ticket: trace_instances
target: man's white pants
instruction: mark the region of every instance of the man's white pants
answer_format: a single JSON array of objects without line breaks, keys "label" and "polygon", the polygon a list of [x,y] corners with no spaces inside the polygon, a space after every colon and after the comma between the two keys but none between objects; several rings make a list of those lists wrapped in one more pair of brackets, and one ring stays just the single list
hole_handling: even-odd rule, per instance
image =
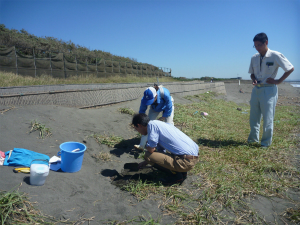
[{"label": "man's white pants", "polygon": [[263,133],[261,141],[261,146],[270,146],[272,142],[273,130],[273,122],[275,114],[275,109],[278,97],[278,89],[276,85],[272,86],[260,87],[255,86],[252,91],[250,103],[250,128],[251,130],[248,139],[249,143],[255,142],[259,143],[259,135],[261,118],[263,117]]},{"label": "man's white pants", "polygon": [[[174,125],[173,119],[174,117],[174,101],[172,97],[172,112],[170,116],[168,117],[166,117],[165,122],[169,123],[173,125]],[[150,120],[155,120],[158,116],[160,112],[157,112],[152,109],[152,107],[150,107],[149,112],[149,114],[148,115]],[[147,141],[148,135],[142,135],[140,142],[140,147],[145,148],[146,143]]]}]

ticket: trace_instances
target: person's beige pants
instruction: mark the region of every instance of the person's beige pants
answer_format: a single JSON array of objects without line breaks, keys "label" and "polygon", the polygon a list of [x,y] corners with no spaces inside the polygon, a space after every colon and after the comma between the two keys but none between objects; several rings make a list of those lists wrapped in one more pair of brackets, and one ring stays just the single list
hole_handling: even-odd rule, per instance
[{"label": "person's beige pants", "polygon": [[192,169],[198,161],[198,159],[190,159],[182,158],[178,156],[166,153],[157,152],[153,152],[152,155],[150,152],[146,151],[144,158],[147,162],[151,165],[157,164],[172,171],[179,172],[186,172]]}]

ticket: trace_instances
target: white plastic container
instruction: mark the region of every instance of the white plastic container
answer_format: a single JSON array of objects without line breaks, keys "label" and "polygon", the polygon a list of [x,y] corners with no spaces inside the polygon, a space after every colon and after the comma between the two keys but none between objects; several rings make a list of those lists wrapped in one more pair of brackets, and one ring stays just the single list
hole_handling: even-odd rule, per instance
[{"label": "white plastic container", "polygon": [[30,184],[33,185],[40,186],[44,185],[47,175],[48,177],[49,171],[49,165],[43,164],[42,161],[46,161],[47,162],[46,160],[33,160],[30,167]]}]

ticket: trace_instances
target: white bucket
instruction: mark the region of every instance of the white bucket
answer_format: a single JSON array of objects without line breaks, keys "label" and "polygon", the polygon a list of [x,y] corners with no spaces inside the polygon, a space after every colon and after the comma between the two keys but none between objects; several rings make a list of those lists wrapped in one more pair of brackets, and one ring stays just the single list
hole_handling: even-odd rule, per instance
[{"label": "white bucket", "polygon": [[[44,185],[47,175],[48,177],[49,172],[49,168],[48,161],[43,159],[36,159],[31,162],[30,171],[30,184],[33,185],[40,186]],[[46,164],[45,164],[41,161],[45,161],[48,163]],[[34,162],[35,161],[37,162]]]}]

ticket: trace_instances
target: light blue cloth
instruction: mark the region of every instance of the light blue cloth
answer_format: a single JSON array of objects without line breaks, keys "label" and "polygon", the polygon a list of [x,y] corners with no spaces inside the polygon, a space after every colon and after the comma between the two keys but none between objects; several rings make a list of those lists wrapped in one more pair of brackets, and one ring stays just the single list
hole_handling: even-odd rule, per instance
[{"label": "light blue cloth", "polygon": [[[162,87],[164,91],[164,98],[162,98],[160,94],[160,90],[157,91],[157,98],[156,102],[151,105],[150,104],[151,109],[152,109],[157,112],[162,112],[163,110],[163,117],[168,117],[171,115],[173,108],[172,98],[168,89],[163,87]],[[145,113],[146,111],[148,106],[141,103],[139,113]]]},{"label": "light blue cloth", "polygon": [[147,147],[148,146],[152,148],[156,147],[159,152],[165,149],[175,155],[187,155],[198,156],[199,148],[197,144],[185,134],[173,125],[157,120],[153,120],[148,123],[147,129],[148,135]]},{"label": "light blue cloth", "polygon": [[[47,160],[48,162],[42,161],[39,162],[42,164],[47,164],[48,166],[49,161],[50,157],[46,155],[29,150],[25,149],[18,148],[14,148],[14,149],[12,152],[10,158],[9,155],[10,151],[5,152],[5,160],[3,165],[6,166],[12,166],[16,167],[19,166],[30,167],[32,161],[35,159]],[[8,158],[9,156],[9,160]]]},{"label": "light blue cloth", "polygon": [[[150,120],[155,120],[159,114],[161,112],[158,112],[154,111],[151,107],[149,110],[148,116]],[[173,119],[174,115],[174,104],[172,107],[172,112],[170,116],[165,118],[165,122],[170,124],[174,125]],[[141,138],[140,143],[140,147],[145,148],[145,147],[148,137],[147,135],[142,135]]]},{"label": "light blue cloth", "polygon": [[255,86],[252,91],[250,102],[250,128],[251,130],[248,138],[248,142],[252,143],[253,142],[259,142],[259,138],[260,126],[261,119],[263,116],[263,133],[261,141],[261,145],[266,147],[270,146],[272,142],[273,130],[273,122],[275,114],[275,107],[277,102],[278,96],[278,89],[276,85],[272,86],[260,87]]}]

